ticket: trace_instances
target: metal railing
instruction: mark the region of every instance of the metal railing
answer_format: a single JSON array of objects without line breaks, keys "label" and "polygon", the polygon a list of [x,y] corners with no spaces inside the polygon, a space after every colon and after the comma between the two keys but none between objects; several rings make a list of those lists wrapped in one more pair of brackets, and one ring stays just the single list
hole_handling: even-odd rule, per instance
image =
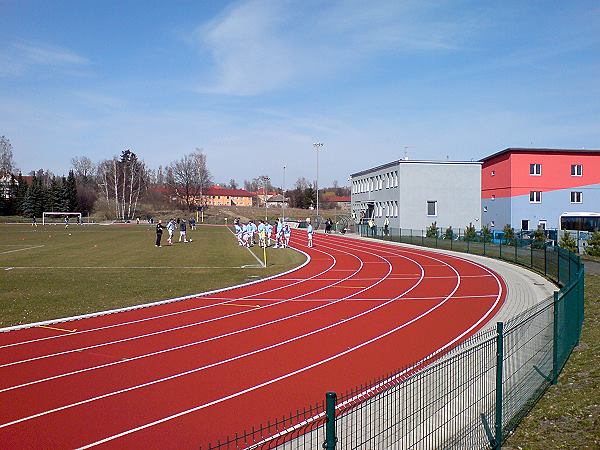
[{"label": "metal railing", "polygon": [[574,347],[579,343],[584,314],[584,268],[577,255],[557,247],[538,246],[533,240],[514,238],[510,241],[494,243],[477,237],[444,239],[419,230],[389,230],[385,233],[371,233],[370,229],[363,227],[361,233],[379,239],[483,255],[516,263],[541,273],[561,286],[560,290],[550,297],[504,323],[497,323],[496,328],[481,331],[452,349],[437,352],[411,365],[340,394],[327,393],[323,404],[307,412],[291,414],[287,420],[275,426],[261,427],[209,447],[215,449],[264,448],[297,449],[445,448],[500,448],[503,440],[519,423],[551,384],[555,384]]}]

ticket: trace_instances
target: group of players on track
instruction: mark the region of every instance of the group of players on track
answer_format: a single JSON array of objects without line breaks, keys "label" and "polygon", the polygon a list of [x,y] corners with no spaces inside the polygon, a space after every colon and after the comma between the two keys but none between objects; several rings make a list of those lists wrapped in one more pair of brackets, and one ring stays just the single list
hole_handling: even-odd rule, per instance
[{"label": "group of players on track", "polygon": [[[258,226],[252,219],[246,223],[242,223],[238,217],[234,222],[235,234],[239,245],[245,247],[250,247],[256,244],[255,236],[258,235],[258,245],[263,248],[270,247],[273,239],[275,244],[273,248],[288,248],[291,235],[291,229],[288,223],[286,225],[282,219],[277,219],[272,225],[267,221],[259,220]],[[310,223],[310,219],[307,219],[308,226],[307,230],[309,247],[312,247],[312,237],[313,231]]]}]

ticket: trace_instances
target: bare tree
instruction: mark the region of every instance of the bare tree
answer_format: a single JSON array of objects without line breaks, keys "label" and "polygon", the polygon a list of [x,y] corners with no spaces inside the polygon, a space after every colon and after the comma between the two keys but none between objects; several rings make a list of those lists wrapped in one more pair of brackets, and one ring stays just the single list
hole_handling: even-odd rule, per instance
[{"label": "bare tree", "polygon": [[13,174],[16,170],[14,162],[13,157],[12,145],[9,139],[4,136],[0,136],[0,176],[9,174]]},{"label": "bare tree", "polygon": [[166,184],[174,190],[175,194],[185,202],[190,211],[197,198],[202,198],[203,191],[212,185],[212,177],[206,163],[206,156],[201,149],[196,148],[195,152],[185,155],[179,160],[172,162],[167,168]]},{"label": "bare tree", "polygon": [[85,156],[75,157],[71,158],[71,163],[76,179],[80,182],[86,182],[94,177],[96,173],[96,166],[89,157]]},{"label": "bare tree", "polygon": [[228,187],[231,189],[237,189],[238,187],[238,185],[235,179],[232,178],[229,182]]},{"label": "bare tree", "polygon": [[304,190],[308,188],[309,186],[309,182],[303,177],[299,177],[301,178],[298,178],[295,184],[296,189]]},{"label": "bare tree", "polygon": [[116,217],[122,220],[128,220],[134,218],[136,213],[138,201],[142,193],[147,189],[148,181],[148,171],[144,162],[138,159],[137,155],[130,150],[126,150],[122,152],[120,160],[116,156],[111,160],[105,160],[98,165],[98,176],[99,184],[108,205],[113,204]]}]

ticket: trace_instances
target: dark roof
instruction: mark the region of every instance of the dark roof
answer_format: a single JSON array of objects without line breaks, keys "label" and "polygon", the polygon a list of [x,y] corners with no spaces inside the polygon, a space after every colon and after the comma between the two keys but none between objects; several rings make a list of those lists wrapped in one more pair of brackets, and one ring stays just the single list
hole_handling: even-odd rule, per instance
[{"label": "dark roof", "polygon": [[596,149],[566,149],[544,148],[507,148],[489,156],[485,157],[480,160],[482,163],[506,153],[573,153],[586,154],[584,153],[593,154],[600,154],[600,150]]}]

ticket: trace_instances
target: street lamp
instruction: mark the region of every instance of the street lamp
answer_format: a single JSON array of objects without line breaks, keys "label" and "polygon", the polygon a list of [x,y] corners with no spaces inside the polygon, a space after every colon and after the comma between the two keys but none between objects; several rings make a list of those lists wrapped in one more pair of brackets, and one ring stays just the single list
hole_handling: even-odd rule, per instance
[{"label": "street lamp", "polygon": [[285,175],[286,167],[284,164],[283,169],[283,186],[282,191],[283,197],[282,208],[283,222],[285,225],[285,202],[286,204],[285,191],[286,187],[285,186]]},{"label": "street lamp", "polygon": [[[315,148],[317,156],[317,163],[316,184],[316,221],[318,221],[319,213],[319,189],[318,185],[319,169],[319,150],[323,148],[324,143],[313,143],[313,147]],[[316,223],[317,229],[320,223]]]}]

